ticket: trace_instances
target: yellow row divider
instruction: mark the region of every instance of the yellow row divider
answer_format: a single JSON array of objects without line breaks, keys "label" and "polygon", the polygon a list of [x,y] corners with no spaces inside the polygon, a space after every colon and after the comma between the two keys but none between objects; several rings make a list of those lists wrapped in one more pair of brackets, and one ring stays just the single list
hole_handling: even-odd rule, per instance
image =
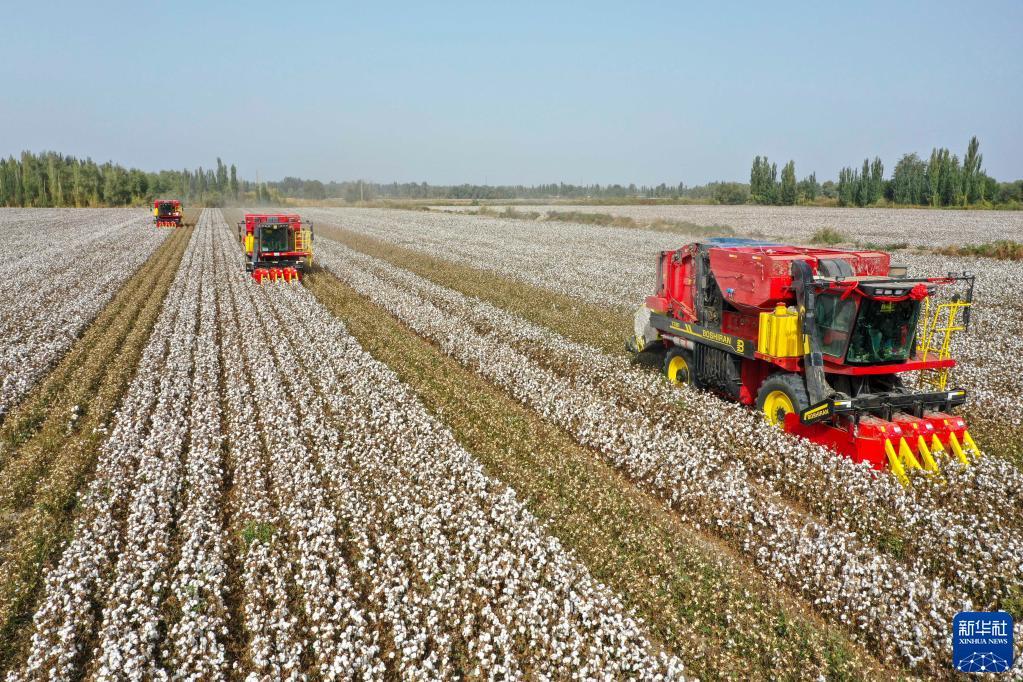
[{"label": "yellow row divider", "polygon": [[982,454],[980,449],[975,443],[968,431],[969,430],[964,430],[963,435],[963,443],[965,447],[971,450],[975,458],[979,458]]},{"label": "yellow row divider", "polygon": [[884,442],[884,447],[889,463],[892,472],[903,486],[909,486],[909,480],[902,463],[895,451],[890,439],[886,438]]},{"label": "yellow row divider", "polygon": [[924,467],[928,470],[936,473],[940,471],[937,463],[933,457],[922,435],[918,435],[918,440],[917,447],[923,461]]},{"label": "yellow row divider", "polygon": [[954,453],[961,463],[967,466],[971,463],[968,458],[960,444],[959,441],[954,432],[949,434],[949,442]]}]

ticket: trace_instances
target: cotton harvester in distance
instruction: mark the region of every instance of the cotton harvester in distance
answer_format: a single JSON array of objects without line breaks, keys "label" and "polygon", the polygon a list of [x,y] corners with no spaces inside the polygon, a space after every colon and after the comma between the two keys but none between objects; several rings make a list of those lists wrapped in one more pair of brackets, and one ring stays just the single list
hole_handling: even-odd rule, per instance
[{"label": "cotton harvester in distance", "polygon": [[246,270],[251,273],[256,282],[268,281],[299,282],[304,271],[311,265],[313,256],[313,227],[311,223],[303,223],[299,215],[293,214],[245,214],[243,220],[238,223],[239,238],[246,256]]},{"label": "cotton harvester in distance", "polygon": [[180,227],[182,222],[182,208],[180,200],[176,200],[156,199],[153,204],[153,219],[156,227]]},{"label": "cotton harvester in distance", "polygon": [[[966,391],[948,387],[948,370],[956,364],[950,356],[952,334],[968,328],[974,278],[968,273],[938,277],[908,277],[904,266],[892,266],[887,253],[802,247],[740,239],[715,239],[659,254],[655,291],[636,313],[634,335],[627,342],[628,349],[648,361],[659,362],[670,381],[705,389],[760,410],[768,422],[880,470],[890,470],[904,484],[910,468],[939,472],[943,458],[953,457],[966,466],[981,454],[961,417],[952,412],[966,401]],[[910,388],[902,375],[918,372],[920,388]],[[956,296],[937,298],[938,287],[951,287]]]}]

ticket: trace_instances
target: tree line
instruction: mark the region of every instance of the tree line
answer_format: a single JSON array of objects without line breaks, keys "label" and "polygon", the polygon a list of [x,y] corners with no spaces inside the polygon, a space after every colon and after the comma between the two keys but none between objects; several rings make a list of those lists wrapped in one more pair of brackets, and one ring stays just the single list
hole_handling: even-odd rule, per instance
[{"label": "tree line", "polygon": [[979,140],[975,135],[969,142],[962,161],[946,148],[934,148],[926,162],[915,153],[904,154],[896,165],[890,178],[884,178],[884,165],[879,157],[864,159],[861,168],[843,167],[836,183],[828,181],[819,186],[813,173],[801,182],[795,182],[794,161],[785,165],[779,182],[776,164],[770,163],[766,157],[756,156],[751,169],[750,201],[760,204],[791,205],[798,203],[813,203],[818,196],[842,206],[873,206],[884,200],[890,204],[939,207],[1002,206],[1018,208],[1023,202],[1023,181],[999,182],[983,171]]},{"label": "tree line", "polygon": [[83,160],[53,152],[35,154],[25,151],[18,157],[0,158],[0,206],[53,207],[86,207],[142,205],[162,196],[182,199],[186,204],[221,205],[226,201],[238,199],[242,189],[235,164],[227,166],[218,157],[215,169],[171,170],[148,172],[108,162],[100,164],[89,158]]},{"label": "tree line", "polygon": [[754,158],[748,183],[723,181],[688,187],[685,183],[650,185],[548,183],[535,185],[432,185],[425,182],[380,183],[361,180],[324,182],[289,176],[279,181],[253,182],[239,178],[235,164],[226,165],[217,157],[215,168],[148,172],[108,162],[99,164],[89,158],[83,160],[53,152],[24,152],[18,157],[0,158],[0,206],[120,206],[145,204],[158,197],[180,198],[188,205],[217,206],[236,203],[280,204],[286,199],[303,200],[340,199],[349,202],[428,200],[468,200],[479,201],[532,200],[542,202],[554,199],[598,201],[641,200],[693,201],[698,203],[792,205],[801,203],[864,206],[882,203],[941,207],[979,205],[1018,208],[1023,204],[1023,180],[999,183],[984,172],[977,137],[971,140],[962,161],[946,148],[934,149],[926,162],[914,153],[903,155],[887,180],[881,158],[865,159],[861,168],[843,167],[836,181],[818,182],[815,172],[798,181],[794,161],[787,162],[780,171],[766,156]]}]

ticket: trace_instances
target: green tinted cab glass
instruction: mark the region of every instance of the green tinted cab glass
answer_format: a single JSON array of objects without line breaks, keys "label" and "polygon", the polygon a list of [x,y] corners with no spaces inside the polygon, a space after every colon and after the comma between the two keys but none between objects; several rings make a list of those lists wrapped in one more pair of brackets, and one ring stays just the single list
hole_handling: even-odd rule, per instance
[{"label": "green tinted cab glass", "polygon": [[261,252],[281,252],[289,250],[288,243],[288,230],[286,226],[282,225],[278,227],[270,227],[264,226],[261,230]]},{"label": "green tinted cab glass", "polygon": [[886,302],[869,299],[864,299],[861,304],[859,314],[853,329],[845,361],[851,364],[869,364],[906,361],[912,356],[913,346],[920,306],[919,301],[909,300],[894,302]]},{"label": "green tinted cab glass", "polygon": [[816,298],[815,311],[816,323],[823,353],[837,359],[842,359],[845,354],[856,315],[856,303],[852,298],[843,300],[836,294],[821,294]]}]

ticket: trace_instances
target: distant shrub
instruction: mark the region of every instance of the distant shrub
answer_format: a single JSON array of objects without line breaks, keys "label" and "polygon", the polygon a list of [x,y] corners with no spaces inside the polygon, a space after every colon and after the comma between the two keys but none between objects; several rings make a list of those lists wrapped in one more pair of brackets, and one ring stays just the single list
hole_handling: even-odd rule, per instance
[{"label": "distant shrub", "polygon": [[835,228],[829,227],[822,227],[815,232],[810,238],[810,242],[814,244],[820,244],[833,245],[849,241],[845,234]]},{"label": "distant shrub", "polygon": [[1023,243],[1010,240],[999,240],[994,242],[981,244],[944,247],[938,250],[940,254],[959,256],[974,256],[991,258],[1001,260],[1010,260],[1014,261],[1023,260]]},{"label": "distant shrub", "polygon": [[629,227],[633,228],[640,227],[633,218],[610,215],[606,213],[593,213],[574,211],[552,211],[547,214],[547,219],[551,220],[584,224],[593,224],[607,226]]},{"label": "distant shrub", "polygon": [[903,250],[911,248],[909,243],[905,242],[892,243],[884,244],[872,242],[865,242],[863,243],[858,243],[857,246],[864,249],[869,250],[881,251],[886,252],[898,250]]},{"label": "distant shrub", "polygon": [[242,537],[247,547],[257,540],[265,544],[270,542],[275,531],[273,524],[250,521],[244,528],[242,532]]}]

